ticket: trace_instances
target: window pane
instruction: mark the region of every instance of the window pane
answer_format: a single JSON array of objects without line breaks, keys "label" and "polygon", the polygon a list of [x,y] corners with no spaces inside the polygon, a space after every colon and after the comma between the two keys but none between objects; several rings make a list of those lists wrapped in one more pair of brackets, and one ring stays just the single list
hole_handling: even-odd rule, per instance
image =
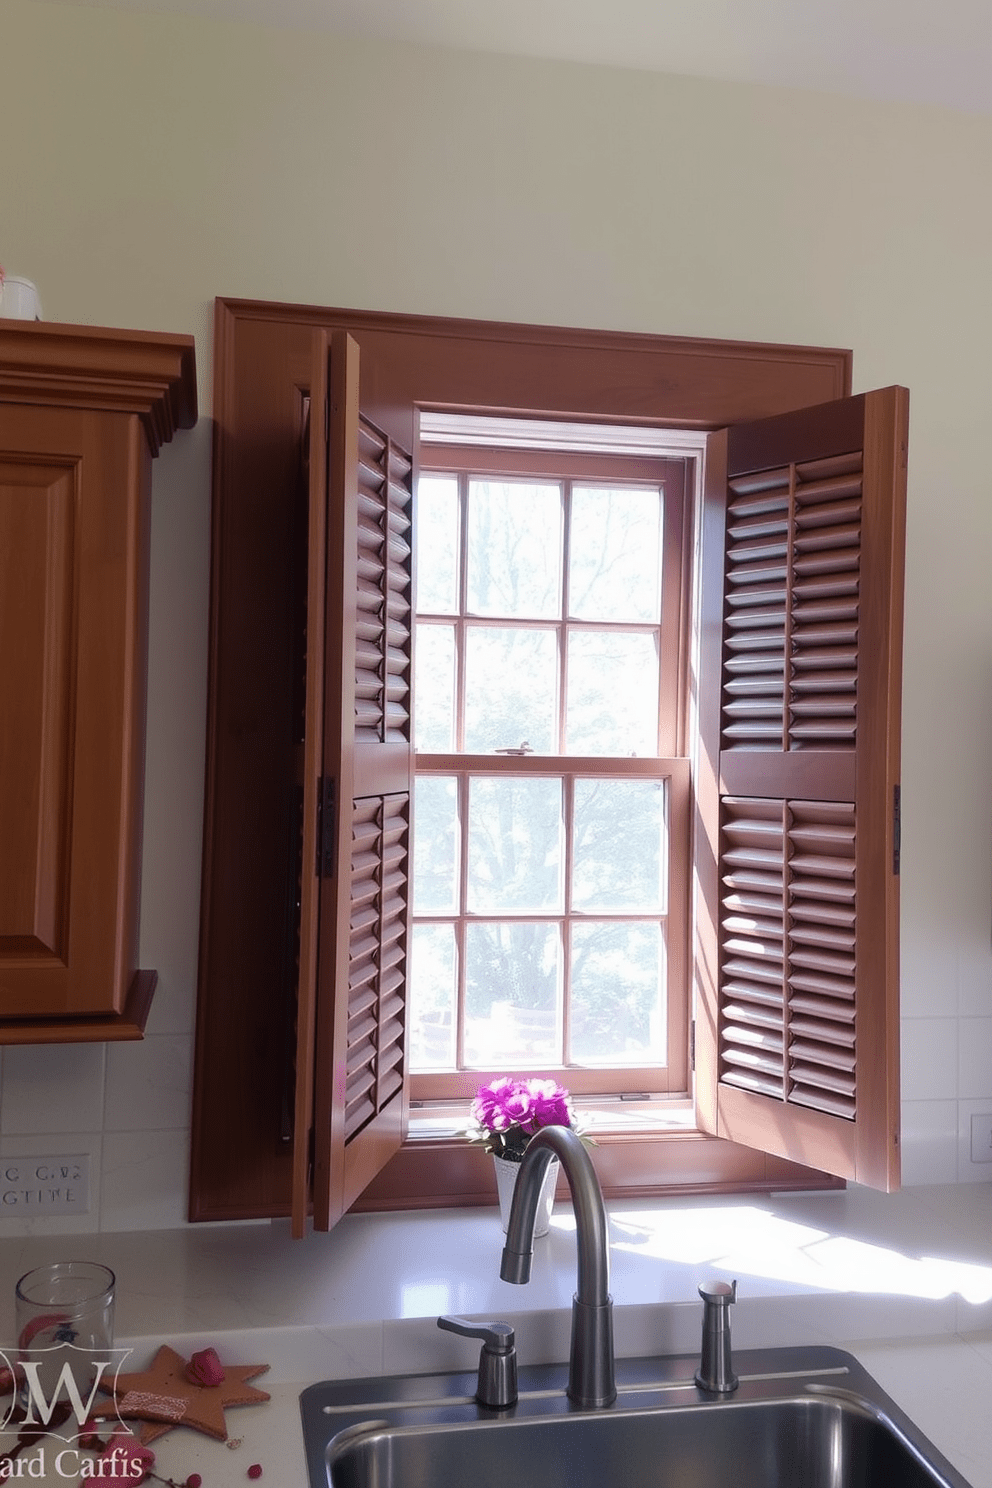
[{"label": "window pane", "polygon": [[573,923],[571,977],[571,1061],[589,1066],[663,1064],[666,1058],[665,995],[665,950],[661,929],[657,924],[591,923]]},{"label": "window pane", "polygon": [[409,1029],[412,1069],[452,1068],[455,1063],[456,952],[453,926],[448,925],[414,925],[411,938],[409,1001]]},{"label": "window pane", "polygon": [[661,533],[661,498],[659,489],[614,489],[607,487],[575,486],[572,496],[569,607],[569,615],[581,619],[657,623],[660,617]]},{"label": "window pane", "polygon": [[417,488],[417,565],[416,574],[418,610],[423,613],[453,614],[458,609],[458,496],[457,479],[452,476],[425,475],[420,477]]},{"label": "window pane", "polygon": [[627,631],[572,631],[568,638],[566,734],[566,752],[576,754],[653,756],[657,753],[659,660],[656,635]]},{"label": "window pane", "polygon": [[572,902],[574,910],[640,914],[663,914],[666,910],[667,857],[666,786],[660,781],[601,779],[577,779],[574,784]]},{"label": "window pane", "polygon": [[467,603],[469,613],[495,616],[544,619],[559,618],[561,611],[561,494],[559,485],[474,480],[469,483],[468,514]]},{"label": "window pane", "polygon": [[415,685],[416,707],[415,720],[416,748],[422,752],[449,753],[454,749],[454,697],[455,653],[454,630],[452,626],[420,624],[416,628],[415,665]]},{"label": "window pane", "polygon": [[561,782],[557,779],[511,777],[472,779],[470,789],[468,840],[468,912],[473,913],[496,911],[533,914],[558,910],[562,907],[561,862],[562,817]]},{"label": "window pane", "polygon": [[561,1061],[562,1046],[561,943],[558,925],[545,923],[487,924],[469,923],[466,928],[466,986],[465,1053],[467,1067],[494,1069],[522,1069]]},{"label": "window pane", "polygon": [[454,778],[422,775],[415,778],[413,911],[418,914],[444,914],[457,912],[457,864],[458,850],[457,783]]},{"label": "window pane", "polygon": [[503,748],[516,748],[526,741],[535,752],[546,753],[557,750],[558,655],[556,635],[553,630],[478,626],[469,628],[466,637],[465,718],[465,749],[469,752],[484,753]]}]

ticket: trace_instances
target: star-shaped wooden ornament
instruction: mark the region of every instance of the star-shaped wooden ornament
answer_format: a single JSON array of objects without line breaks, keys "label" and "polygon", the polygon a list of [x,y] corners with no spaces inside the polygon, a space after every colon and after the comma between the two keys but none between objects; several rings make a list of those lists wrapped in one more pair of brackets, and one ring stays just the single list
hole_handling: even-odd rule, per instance
[{"label": "star-shaped wooden ornament", "polygon": [[266,1402],[271,1396],[247,1383],[268,1369],[268,1364],[224,1365],[224,1380],[217,1385],[207,1386],[192,1382],[187,1375],[187,1361],[168,1345],[161,1345],[150,1367],[144,1371],[118,1374],[110,1391],[114,1401],[96,1407],[92,1413],[95,1418],[119,1417],[144,1422],[140,1437],[146,1444],[178,1425],[184,1425],[222,1441],[227,1439],[225,1407]]}]

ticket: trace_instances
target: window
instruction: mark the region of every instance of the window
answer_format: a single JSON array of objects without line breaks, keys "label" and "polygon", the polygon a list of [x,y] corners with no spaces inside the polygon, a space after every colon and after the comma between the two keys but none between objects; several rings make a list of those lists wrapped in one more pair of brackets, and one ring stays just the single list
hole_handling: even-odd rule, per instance
[{"label": "window", "polygon": [[[687,703],[700,719],[690,801],[692,985],[696,1054],[689,1125],[604,1135],[595,1159],[607,1192],[806,1186],[824,1172],[885,1188],[898,1182],[898,731],[907,394],[898,388],[851,398],[848,353],[219,302],[209,743],[190,1217],[217,1219],[292,1212],[299,1231],[311,1201],[316,1225],[328,1228],[347,1207],[491,1201],[486,1166],[464,1141],[407,1140],[407,935],[412,774],[412,477],[420,416],[504,416],[690,431],[706,452],[699,527],[698,600]],[[300,482],[303,431],[310,453],[308,481]]]},{"label": "window", "polygon": [[554,1074],[578,1094],[687,1090],[688,766],[683,738],[691,482],[682,459],[434,445],[422,434],[418,508],[416,740],[410,1023],[411,1094],[418,1102],[470,1096],[484,1071],[533,1070]]}]

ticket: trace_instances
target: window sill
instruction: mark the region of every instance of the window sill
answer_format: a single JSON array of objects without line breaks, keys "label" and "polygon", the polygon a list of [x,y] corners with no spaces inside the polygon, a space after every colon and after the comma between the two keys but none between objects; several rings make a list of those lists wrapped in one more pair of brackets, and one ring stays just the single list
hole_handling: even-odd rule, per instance
[{"label": "window sill", "polygon": [[[579,1121],[580,1130],[594,1141],[607,1134],[638,1135],[677,1131],[687,1133],[697,1130],[692,1107],[688,1101],[675,1101],[665,1098],[649,1098],[636,1100],[585,1101],[578,1099],[573,1102]],[[411,1109],[409,1121],[409,1138],[415,1141],[463,1137],[469,1122],[468,1106],[461,1102],[422,1105]]]},{"label": "window sill", "polygon": [[[605,1196],[610,1199],[640,1199],[695,1194],[746,1194],[844,1188],[844,1183],[819,1171],[722,1140],[697,1129],[691,1105],[660,1100],[619,1101],[580,1110],[584,1130],[595,1143],[593,1159]],[[407,1141],[355,1203],[352,1212],[361,1212],[482,1206],[496,1203],[494,1171],[488,1153],[466,1137],[467,1113],[464,1104],[453,1104],[412,1110]],[[568,1195],[564,1175],[559,1181],[558,1199]]]}]

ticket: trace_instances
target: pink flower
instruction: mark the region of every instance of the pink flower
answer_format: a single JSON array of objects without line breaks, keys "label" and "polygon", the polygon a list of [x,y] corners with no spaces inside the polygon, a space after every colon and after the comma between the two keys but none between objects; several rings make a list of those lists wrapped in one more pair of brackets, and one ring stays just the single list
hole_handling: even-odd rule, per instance
[{"label": "pink flower", "polygon": [[514,1161],[520,1161],[532,1135],[541,1127],[556,1125],[574,1127],[569,1092],[553,1080],[536,1078],[521,1080],[503,1076],[480,1088],[470,1110],[477,1127],[481,1128],[486,1150]]},{"label": "pink flower", "polygon": [[472,1117],[482,1126],[491,1131],[501,1131],[513,1124],[513,1119],[507,1112],[506,1103],[511,1098],[517,1083],[508,1077],[501,1077],[480,1088],[471,1108]]},{"label": "pink flower", "polygon": [[552,1080],[531,1079],[528,1083],[533,1123],[538,1127],[557,1125],[569,1127],[573,1124],[568,1091]]},{"label": "pink flower", "polygon": [[186,1376],[191,1383],[205,1387],[215,1387],[225,1380],[225,1372],[214,1347],[209,1347],[193,1354],[186,1368]]},{"label": "pink flower", "polygon": [[533,1100],[527,1084],[520,1082],[513,1085],[503,1102],[503,1109],[511,1125],[527,1126],[533,1115]]},{"label": "pink flower", "polygon": [[121,1483],[137,1484],[148,1476],[155,1461],[155,1454],[135,1437],[127,1433],[116,1432],[95,1460],[96,1471],[86,1480],[92,1483],[114,1483],[120,1488]]}]

